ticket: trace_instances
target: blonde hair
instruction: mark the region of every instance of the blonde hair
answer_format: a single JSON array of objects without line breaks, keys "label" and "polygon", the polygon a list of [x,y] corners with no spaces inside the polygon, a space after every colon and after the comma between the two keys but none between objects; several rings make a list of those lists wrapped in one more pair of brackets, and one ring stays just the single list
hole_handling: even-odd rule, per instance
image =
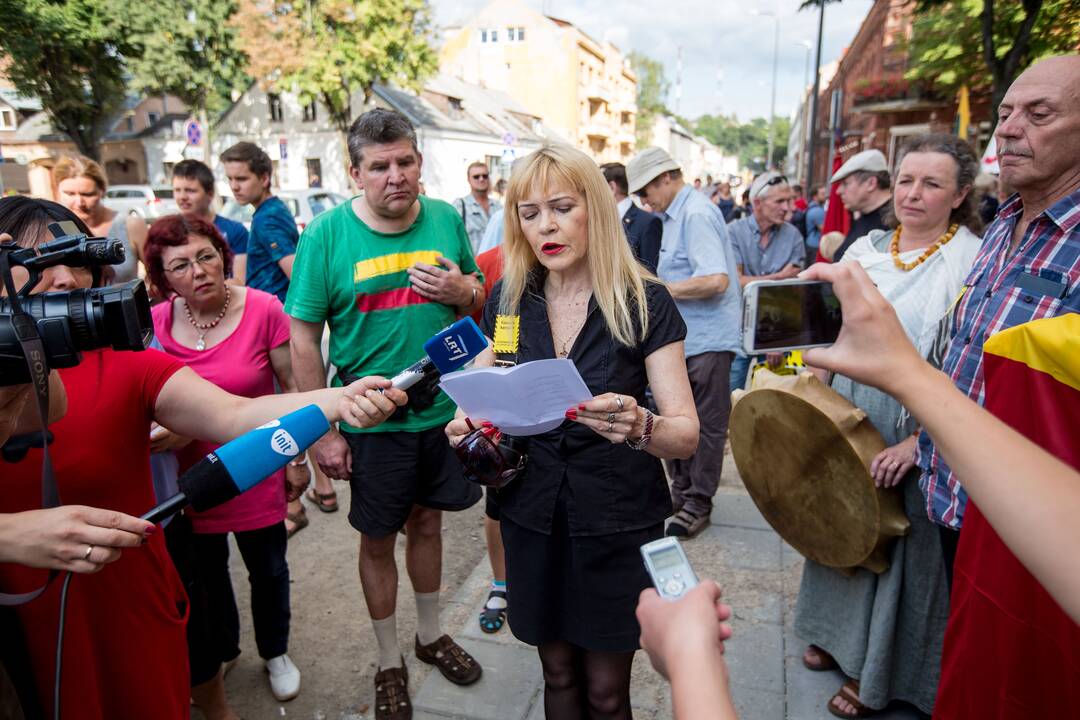
[{"label": "blonde hair", "polygon": [[534,192],[547,194],[557,189],[572,189],[584,198],[587,211],[588,245],[587,261],[594,296],[611,335],[621,344],[631,347],[648,333],[648,320],[645,281],[659,282],[637,262],[625,237],[612,193],[597,165],[581,151],[565,146],[547,145],[514,164],[506,195],[503,283],[499,310],[501,314],[516,315],[531,273],[539,267],[539,261],[525,237],[517,211],[517,205]]},{"label": "blonde hair", "polygon": [[107,188],[107,178],[101,165],[92,159],[82,156],[62,156],[52,170],[52,178],[55,189],[64,180],[72,178],[86,177],[92,180],[103,194]]}]

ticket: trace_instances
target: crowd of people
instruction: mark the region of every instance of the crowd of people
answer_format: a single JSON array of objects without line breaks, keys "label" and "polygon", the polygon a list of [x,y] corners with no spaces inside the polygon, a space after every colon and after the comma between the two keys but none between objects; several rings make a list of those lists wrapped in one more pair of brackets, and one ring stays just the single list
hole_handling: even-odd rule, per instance
[{"label": "crowd of people", "polygon": [[[470,193],[450,203],[422,194],[423,159],[412,124],[402,114],[377,108],[361,115],[348,130],[349,173],[362,194],[316,217],[301,233],[285,204],[273,194],[272,160],[256,145],[241,141],[220,156],[233,198],[255,209],[249,228],[214,213],[215,175],[197,160],[177,164],[172,181],[180,213],[147,224],[104,207],[105,173],[89,158],[63,158],[53,170],[58,202],[26,198],[0,199],[0,231],[27,248],[50,240],[49,223],[68,219],[86,234],[119,239],[128,250],[125,263],[105,269],[58,266],[46,270],[33,293],[91,288],[143,276],[151,294],[155,346],[143,352],[88,350],[79,365],[50,373],[53,404],[39,421],[27,386],[0,387],[0,434],[42,438],[6,460],[0,506],[0,593],[41,595],[2,613],[0,698],[26,716],[184,718],[194,702],[209,720],[235,719],[223,678],[238,657],[241,621],[228,566],[231,533],[249,574],[252,626],[273,697],[285,702],[301,693],[301,670],[289,656],[290,594],[287,539],[308,524],[302,498],[325,513],[338,510],[333,480],[350,483],[348,521],[358,534],[358,576],[377,647],[373,710],[379,720],[412,718],[409,681],[397,628],[399,533],[417,610],[413,653],[458,686],[476,683],[484,669],[440,624],[443,513],[471,508],[486,491],[484,524],[493,581],[477,622],[485,633],[508,630],[538,651],[549,718],[631,718],[631,663],[639,647],[671,685],[676,718],[734,717],[723,651],[732,612],[711,580],[673,604],[658,597],[637,548],[665,535],[689,542],[708,526],[724,460],[732,390],[747,386],[753,367],[786,363],[782,355],[747,356],[741,345],[742,289],[749,281],[799,278],[831,281],[845,313],[837,343],[803,353],[806,365],[864,414],[886,442],[867,467],[876,487],[899,493],[911,530],[891,545],[888,570],[842,572],[807,559],[795,611],[795,632],[807,644],[801,662],[812,671],[839,669],[846,679],[824,709],[841,718],[867,717],[898,700],[942,719],[1080,715],[1080,575],[1073,559],[1080,544],[1080,437],[1075,420],[1080,384],[1080,56],[1042,60],[1019,76],[1000,105],[996,132],[1004,198],[977,193],[978,162],[969,143],[947,133],[913,136],[899,149],[893,170],[878,149],[855,153],[830,179],[853,218],[845,238],[823,236],[827,187],[802,188],[774,170],[756,176],[737,204],[729,184],[690,182],[667,151],[648,147],[626,164],[598,165],[577,149],[549,145],[515,161],[501,201],[492,196],[491,169],[481,161],[464,168]],[[466,417],[430,378],[402,392],[385,380],[413,362],[427,338],[470,314],[492,342],[476,366],[570,358],[594,397],[566,410],[564,423],[519,445],[529,462],[499,467],[501,481],[481,489],[458,460],[499,433],[484,417]],[[311,449],[243,495],[202,513],[188,509],[162,528],[136,518],[176,488],[176,477],[224,442],[291,410],[315,403],[333,427]],[[82,574],[66,604],[65,671],[55,697],[57,617],[62,601],[56,570]],[[43,421],[49,425],[51,466],[63,506],[42,508]]]}]

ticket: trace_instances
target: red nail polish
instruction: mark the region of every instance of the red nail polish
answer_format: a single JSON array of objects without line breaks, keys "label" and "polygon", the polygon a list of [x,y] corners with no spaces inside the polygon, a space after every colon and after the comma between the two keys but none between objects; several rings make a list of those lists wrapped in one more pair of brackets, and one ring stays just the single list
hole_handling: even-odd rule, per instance
[{"label": "red nail polish", "polygon": [[569,409],[565,414],[565,418],[566,417],[571,420],[577,420],[577,411],[573,409]]},{"label": "red nail polish", "polygon": [[580,411],[584,411],[586,410],[586,406],[583,404],[579,404],[577,408]]},{"label": "red nail polish", "polygon": [[149,537],[155,534],[157,530],[157,526],[152,525],[146,529],[143,536]]},{"label": "red nail polish", "polygon": [[489,428],[494,427],[493,423],[486,421],[484,421],[481,425],[482,427]]}]

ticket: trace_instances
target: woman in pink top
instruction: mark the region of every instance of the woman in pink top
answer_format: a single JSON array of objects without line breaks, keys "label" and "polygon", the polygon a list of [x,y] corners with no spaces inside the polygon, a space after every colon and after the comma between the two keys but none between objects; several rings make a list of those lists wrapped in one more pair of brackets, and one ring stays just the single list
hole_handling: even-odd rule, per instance
[{"label": "woman in pink top", "polygon": [[[153,308],[154,331],[165,352],[182,361],[203,378],[236,395],[255,397],[274,393],[274,377],[286,391],[294,390],[291,374],[288,320],[277,297],[261,291],[225,283],[231,252],[215,226],[192,216],[172,215],[156,221],[151,228],[145,249],[150,280],[170,298]],[[219,680],[220,667],[239,656],[239,617],[228,570],[228,533],[233,533],[249,574],[254,628],[259,654],[264,658],[274,696],[280,701],[294,698],[299,690],[299,672],[286,653],[290,622],[289,571],[286,559],[286,473],[282,469],[245,493],[220,506],[204,512],[185,511],[194,533],[190,539],[192,602],[192,622],[188,632],[193,686]],[[177,449],[181,472],[217,447],[212,443],[193,441]],[[302,487],[288,489],[291,501],[303,491]],[[221,717],[231,717],[225,704]],[[219,688],[217,700],[225,702]],[[209,697],[205,704],[219,704]]]}]

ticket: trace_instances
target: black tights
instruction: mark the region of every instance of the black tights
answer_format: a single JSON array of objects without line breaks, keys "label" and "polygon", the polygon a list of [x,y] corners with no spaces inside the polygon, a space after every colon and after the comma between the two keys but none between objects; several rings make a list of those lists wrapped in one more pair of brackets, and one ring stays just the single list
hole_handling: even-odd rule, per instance
[{"label": "black tights", "polygon": [[538,649],[545,681],[544,703],[546,717],[562,720],[632,720],[629,690],[633,652],[593,652],[564,641],[542,644]]}]

